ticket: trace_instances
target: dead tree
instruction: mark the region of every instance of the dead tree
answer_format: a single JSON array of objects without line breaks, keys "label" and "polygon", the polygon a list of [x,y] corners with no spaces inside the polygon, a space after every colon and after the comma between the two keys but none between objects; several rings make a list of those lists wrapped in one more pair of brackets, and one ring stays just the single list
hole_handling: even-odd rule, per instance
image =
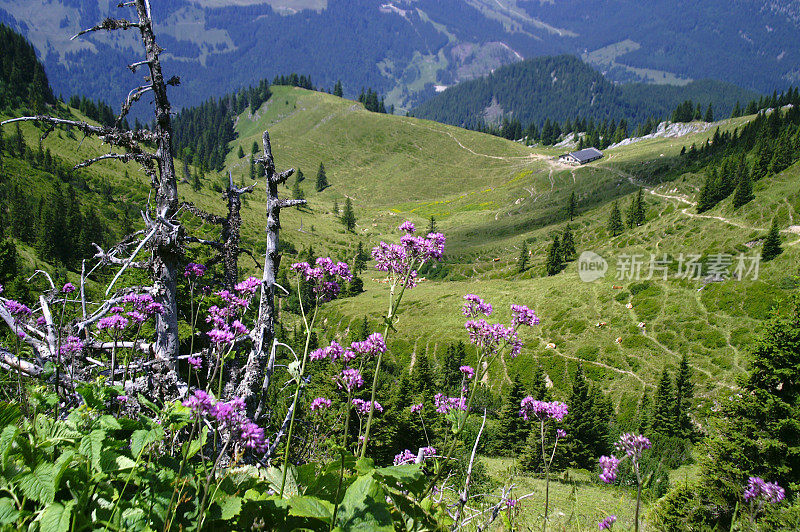
[{"label": "dead tree", "polygon": [[189,202],[183,202],[181,207],[210,224],[222,226],[220,241],[213,241],[192,237],[187,237],[187,241],[209,246],[217,251],[217,255],[207,262],[207,267],[222,261],[225,288],[232,291],[238,280],[238,257],[243,253],[250,255],[259,266],[251,251],[240,246],[240,235],[242,222],[241,215],[242,195],[253,191],[256,184],[241,188],[235,187],[230,172],[229,174],[229,185],[223,197],[227,200],[228,212],[227,217],[220,216],[205,212]]},{"label": "dead tree", "polygon": [[[5,121],[1,125],[19,121],[34,121],[48,125],[42,140],[57,126],[75,127],[86,135],[96,136],[111,147],[122,148],[122,153],[111,152],[78,164],[75,168],[82,168],[103,160],[137,161],[150,178],[155,194],[155,208],[145,216],[146,227],[143,238],[133,255],[124,260],[113,254],[100,251],[98,255],[102,260],[127,267],[146,267],[150,272],[153,284],[148,290],[164,309],[164,313],[157,316],[155,340],[153,350],[159,366],[166,370],[168,382],[177,382],[177,357],[179,345],[177,301],[177,276],[182,240],[182,228],[176,218],[178,207],[177,183],[171,148],[172,131],[167,86],[181,83],[177,76],[165,81],[162,71],[159,56],[163,50],[157,45],[153,29],[149,0],[134,0],[121,3],[120,7],[131,6],[135,8],[138,22],[108,18],[96,26],[82,31],[72,38],[95,31],[139,29],[146,59],[128,66],[133,72],[146,65],[150,74],[145,77],[145,84],[132,90],[127,96],[114,126],[95,126],[84,122],[62,119],[44,115],[18,118]],[[151,92],[154,100],[155,126],[153,130],[123,131],[120,125],[134,103]],[[143,248],[146,243],[151,256],[146,262],[135,262],[135,255]],[[142,146],[155,146],[155,152],[149,151]]]},{"label": "dead tree", "polygon": [[280,259],[278,248],[280,224],[280,211],[284,208],[305,204],[306,200],[296,199],[279,199],[278,194],[278,186],[283,183],[294,173],[294,168],[281,172],[276,172],[268,130],[263,133],[263,156],[255,161],[263,163],[266,181],[267,199],[267,229],[266,250],[261,289],[258,318],[250,333],[253,344],[237,390],[238,395],[245,400],[250,414],[259,415],[261,398],[268,385],[274,365],[274,353],[273,344],[275,337],[274,325],[275,313],[275,293],[276,277]]}]

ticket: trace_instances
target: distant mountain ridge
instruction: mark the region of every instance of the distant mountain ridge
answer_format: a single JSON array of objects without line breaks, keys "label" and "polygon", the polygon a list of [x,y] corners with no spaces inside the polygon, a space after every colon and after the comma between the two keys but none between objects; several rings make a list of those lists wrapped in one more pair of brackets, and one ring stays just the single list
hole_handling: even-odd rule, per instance
[{"label": "distant mountain ridge", "polygon": [[728,83],[709,80],[695,81],[683,86],[675,86],[644,84],[614,84],[586,63],[574,56],[563,55],[530,59],[503,67],[487,76],[458,84],[427,100],[413,110],[412,115],[472,129],[484,124],[496,124],[503,118],[519,120],[524,126],[533,122],[539,126],[548,119],[561,123],[578,118],[592,119],[596,121],[624,119],[634,124],[643,122],[649,118],[666,119],[679,103],[689,100],[701,105],[704,110],[711,103],[718,116],[728,116],[738,100],[743,104],[758,95]]},{"label": "distant mountain ridge", "polygon": [[[768,3],[739,0],[608,0],[602,3],[589,0],[321,0],[152,0],[166,71],[182,77],[185,86],[172,91],[176,107],[188,106],[280,74],[309,73],[317,86],[328,88],[341,79],[347,96],[355,97],[362,88],[372,87],[399,109],[406,110],[434,95],[436,90],[483,75],[524,58],[568,53],[581,56],[613,80],[683,84],[695,79],[714,78],[766,93],[800,82],[800,10],[796,1],[772,0]],[[33,42],[58,95],[78,93],[115,103],[124,96],[122,86],[139,81],[123,65],[139,59],[133,34],[111,36],[100,33],[70,42],[68,37],[108,16],[128,15],[107,0],[0,0],[0,20],[19,30]]]}]

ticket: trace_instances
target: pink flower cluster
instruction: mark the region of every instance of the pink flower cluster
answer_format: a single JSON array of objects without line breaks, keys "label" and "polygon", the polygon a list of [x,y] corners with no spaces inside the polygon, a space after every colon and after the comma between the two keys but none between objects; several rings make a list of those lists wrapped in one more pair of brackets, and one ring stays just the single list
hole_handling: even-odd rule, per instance
[{"label": "pink flower cluster", "polygon": [[215,402],[212,397],[202,390],[196,390],[193,395],[184,400],[183,405],[198,415],[205,416],[218,422],[220,428],[229,432],[231,438],[235,440],[245,448],[253,450],[258,453],[264,453],[269,445],[265,437],[263,429],[257,425],[244,415],[245,409],[244,401],[236,397],[227,402]]},{"label": "pink flower cluster", "polygon": [[530,396],[526,396],[521,403],[520,415],[527,421],[537,420],[540,421],[553,420],[561,422],[568,412],[568,408],[566,404],[558,401],[548,402],[536,400]]},{"label": "pink flower cluster", "polygon": [[[394,466],[413,463],[417,463],[417,454],[414,453],[407,449],[394,456]],[[431,457],[435,455],[436,449],[431,446],[420,448],[423,460]]]},{"label": "pink flower cluster", "polygon": [[475,373],[474,369],[470,366],[466,365],[462,365],[459,369],[462,374],[464,374],[464,375],[467,380],[471,380],[474,377]]},{"label": "pink flower cluster", "polygon": [[84,345],[80,338],[73,336],[68,336],[63,344],[61,345],[60,350],[61,355],[64,356],[80,353],[83,349]]},{"label": "pink flower cluster", "polygon": [[782,501],[785,497],[785,490],[775,482],[765,482],[761,477],[749,477],[748,486],[744,492],[744,497],[745,501],[760,500],[767,503],[776,504]]},{"label": "pink flower cluster", "polygon": [[187,361],[192,368],[196,370],[200,370],[202,367],[202,358],[189,356],[187,360]]},{"label": "pink flower cluster", "polygon": [[423,403],[421,403],[413,405],[410,407],[411,413],[416,413],[420,412],[423,408]]},{"label": "pink flower cluster", "polygon": [[340,287],[338,283],[339,280],[349,281],[353,279],[348,265],[343,262],[334,263],[329,257],[321,257],[316,260],[315,267],[306,262],[295,263],[291,265],[291,269],[303,276],[306,281],[314,283],[313,290],[322,301],[329,301],[336,298],[340,291]]},{"label": "pink flower cluster", "polygon": [[512,315],[512,323],[515,328],[521,325],[534,326],[539,324],[539,320],[534,311],[523,305],[511,305]]},{"label": "pink flower cluster", "polygon": [[468,294],[463,297],[465,302],[461,312],[467,317],[473,318],[477,317],[479,313],[483,314],[487,316],[491,315],[493,311],[492,305],[486,302],[478,296],[473,294]]},{"label": "pink flower cluster", "polygon": [[249,330],[238,318],[246,311],[255,292],[261,284],[261,279],[251,277],[236,285],[234,294],[226,289],[215,293],[225,304],[221,306],[213,305],[209,308],[206,321],[213,324],[212,330],[207,333],[212,342],[217,346],[231,343],[238,337],[249,334]]},{"label": "pink flower cluster", "polygon": [[196,279],[201,277],[205,274],[207,269],[205,265],[194,263],[190,263],[185,267],[184,276],[187,278],[192,278]]},{"label": "pink flower cluster", "polygon": [[615,481],[617,477],[617,473],[620,460],[612,455],[610,456],[600,456],[599,462],[602,469],[599,477],[603,482],[608,484]]},{"label": "pink flower cluster", "polygon": [[123,302],[133,306],[134,311],[150,316],[157,314],[163,314],[164,310],[163,305],[154,301],[153,297],[149,294],[138,294],[133,293],[123,296]]},{"label": "pink flower cluster", "polygon": [[414,236],[415,226],[410,221],[406,221],[398,228],[405,233],[400,240],[400,244],[389,244],[381,241],[372,251],[372,256],[377,262],[376,269],[386,272],[405,283],[407,287],[412,288],[416,285],[417,272],[416,268],[429,261],[442,259],[446,237],[440,233],[430,233],[424,237],[420,236]]},{"label": "pink flower cluster", "polygon": [[357,398],[352,400],[352,403],[355,408],[357,413],[361,416],[368,415],[370,410],[370,405],[372,405],[372,411],[383,412],[383,407],[376,401],[371,403],[370,401],[366,401]]},{"label": "pink flower cluster", "polygon": [[9,313],[17,320],[28,317],[32,316],[32,310],[25,305],[15,300],[8,300],[5,302],[5,306]]},{"label": "pink flower cluster", "polygon": [[625,452],[628,457],[638,460],[641,456],[643,451],[651,447],[651,443],[648,438],[642,435],[635,435],[631,433],[624,433],[615,445],[616,449],[620,452]]},{"label": "pink flower cluster", "polygon": [[372,333],[366,340],[359,342],[355,342],[351,344],[351,349],[357,353],[366,356],[377,356],[386,352],[387,348],[383,336],[379,333]]},{"label": "pink flower cluster", "polygon": [[467,321],[465,325],[472,343],[492,354],[498,352],[504,342],[511,346],[511,353],[512,357],[516,357],[521,351],[523,345],[516,332],[513,327],[506,327],[501,324],[490,324],[485,319],[472,320]]},{"label": "pink flower cluster", "polygon": [[318,397],[311,402],[310,409],[312,411],[321,411],[330,408],[332,404],[331,400],[323,397]]},{"label": "pink flower cluster", "polygon": [[598,523],[599,530],[610,530],[617,519],[616,515],[609,515]]},{"label": "pink flower cluster", "polygon": [[76,288],[72,283],[68,282],[62,287],[62,293],[66,293],[66,294],[74,292]]},{"label": "pink flower cluster", "polygon": [[434,406],[437,412],[446,414],[452,410],[460,410],[465,411],[467,408],[465,397],[448,397],[441,393],[439,393],[434,396]]},{"label": "pink flower cluster", "polygon": [[334,378],[334,381],[337,385],[339,389],[343,389],[350,392],[360,388],[364,385],[364,380],[359,370],[351,368],[344,368],[340,375]]},{"label": "pink flower cluster", "polygon": [[387,348],[383,336],[379,333],[373,333],[363,341],[352,342],[349,349],[334,341],[327,347],[314,350],[308,355],[311,360],[318,361],[327,359],[333,362],[342,361],[345,365],[343,371],[333,379],[339,388],[351,392],[363,386],[364,382],[363,377],[358,370],[346,366],[360,355],[365,357],[376,356],[386,352]]}]

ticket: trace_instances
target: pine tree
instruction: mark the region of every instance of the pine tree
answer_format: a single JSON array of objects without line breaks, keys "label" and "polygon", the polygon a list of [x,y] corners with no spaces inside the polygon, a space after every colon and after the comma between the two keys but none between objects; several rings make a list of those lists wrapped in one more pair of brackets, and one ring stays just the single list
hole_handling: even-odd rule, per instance
[{"label": "pine tree", "polygon": [[238,149],[238,151],[237,155],[239,159],[244,158],[245,154],[242,146],[240,145]]},{"label": "pine tree", "polygon": [[437,231],[437,226],[435,218],[433,215],[431,215],[429,221],[428,229],[428,233],[436,233]]},{"label": "pine tree", "polygon": [[318,193],[322,191],[329,186],[326,174],[323,163],[320,163],[316,178],[316,189]]},{"label": "pine tree", "polygon": [[562,259],[565,261],[569,261],[575,258],[576,253],[576,249],[574,239],[571,228],[569,224],[567,224],[564,230],[561,240],[561,249]]},{"label": "pine tree", "polygon": [[737,209],[754,199],[752,180],[749,172],[745,170],[740,175],[733,197],[733,205],[734,209]]},{"label": "pine tree", "polygon": [[366,262],[369,258],[369,255],[366,254],[364,248],[363,243],[359,240],[353,263],[353,270],[355,274],[359,274],[364,270],[366,266]]},{"label": "pine tree", "polygon": [[767,261],[772,260],[783,252],[781,245],[781,238],[777,222],[777,218],[773,218],[772,224],[768,234],[764,242],[761,255],[762,260]]},{"label": "pine tree", "polygon": [[525,396],[525,390],[517,374],[513,380],[498,415],[497,434],[495,442],[495,452],[507,456],[517,455],[524,448],[531,425],[519,415],[521,401]]},{"label": "pine tree", "polygon": [[639,226],[644,224],[646,220],[646,205],[645,201],[643,197],[643,189],[644,188],[640,187],[637,193],[636,200],[636,207],[634,220],[636,225]]},{"label": "pine tree", "polygon": [[652,432],[668,437],[675,436],[677,431],[675,425],[674,410],[676,399],[672,384],[672,380],[666,368],[664,368],[657,388],[654,404],[652,422]]},{"label": "pine tree", "polygon": [[339,214],[339,209],[338,200],[335,198],[334,197],[332,211],[335,216],[338,216]]},{"label": "pine tree", "polygon": [[341,81],[337,80],[337,81],[334,86],[333,91],[333,95],[339,97],[343,97],[343,87]]},{"label": "pine tree", "polygon": [[633,228],[636,226],[635,219],[635,215],[637,208],[636,204],[637,202],[637,198],[635,195],[631,200],[630,205],[626,214],[626,226],[629,228]]},{"label": "pine tree", "polygon": [[255,180],[256,179],[255,166],[254,157],[251,155],[249,158],[249,176],[251,180]]},{"label": "pine tree", "polygon": [[532,376],[531,381],[530,394],[535,400],[544,401],[550,401],[551,399],[550,393],[547,387],[547,383],[545,373],[541,365],[537,364]]},{"label": "pine tree", "polygon": [[615,201],[612,206],[612,209],[609,217],[608,226],[608,230],[611,235],[614,236],[621,234],[624,229],[621,213],[618,206],[617,202]]},{"label": "pine tree", "polygon": [[564,418],[563,427],[569,437],[564,441],[565,449],[564,456],[578,468],[591,469],[595,467],[597,458],[603,454],[607,454],[609,445],[607,440],[608,424],[597,413],[593,394],[584,376],[582,367],[578,365],[573,382],[571,395],[567,403],[569,407],[568,415]]},{"label": "pine tree", "polygon": [[704,117],[704,121],[708,123],[710,123],[714,121],[714,117],[713,112],[712,105],[713,104],[709,103]]},{"label": "pine tree", "polygon": [[256,155],[259,151],[259,147],[257,143],[257,142],[254,141],[251,147],[251,155]]},{"label": "pine tree", "polygon": [[574,218],[577,212],[577,205],[576,198],[574,190],[570,196],[568,204],[567,213],[571,222]]},{"label": "pine tree", "polygon": [[[304,192],[300,185],[300,181],[295,179],[292,189],[292,197],[295,199],[305,199]],[[298,208],[299,210],[299,205]]]},{"label": "pine tree", "polygon": [[460,342],[448,344],[444,356],[442,360],[443,364],[440,384],[441,384],[442,393],[451,394],[455,394],[460,388],[462,380],[462,375],[459,368],[464,364],[466,353],[465,343]]},{"label": "pine tree", "polygon": [[776,310],[766,323],[763,332],[750,351],[750,370],[741,385],[742,391],[721,402],[716,425],[718,433],[708,441],[708,456],[702,462],[701,485],[705,487],[704,494],[723,512],[730,516],[736,503],[741,500],[742,486],[747,486],[748,476],[759,476],[787,488],[786,496],[790,500],[800,485],[800,415],[800,310],[800,298],[795,294],[781,310]]},{"label": "pine tree", "polygon": [[524,272],[527,266],[528,258],[528,250],[527,243],[523,240],[522,242],[519,259],[518,260],[518,272],[520,273]]},{"label": "pine tree", "polygon": [[426,350],[415,355],[415,362],[411,374],[411,384],[414,395],[420,395],[427,400],[432,400],[436,388],[433,376],[433,373]]},{"label": "pine tree", "polygon": [[341,222],[345,227],[347,231],[353,232],[356,224],[356,220],[352,205],[351,199],[347,196],[341,218]]},{"label": "pine tree", "polygon": [[546,264],[546,272],[548,276],[553,276],[560,272],[563,268],[563,260],[559,238],[556,235],[548,253],[548,256]]},{"label": "pine tree", "polygon": [[692,403],[694,395],[694,386],[691,380],[692,376],[692,371],[688,361],[688,356],[684,352],[675,380],[675,403],[674,414],[675,418],[674,423],[677,431],[677,435],[682,438],[691,438],[693,431],[691,421],[689,414],[692,408]]}]

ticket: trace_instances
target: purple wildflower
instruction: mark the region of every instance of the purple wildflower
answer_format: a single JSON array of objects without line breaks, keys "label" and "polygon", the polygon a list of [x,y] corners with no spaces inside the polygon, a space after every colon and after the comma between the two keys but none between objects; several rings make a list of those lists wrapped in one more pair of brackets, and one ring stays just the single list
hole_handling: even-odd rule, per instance
[{"label": "purple wildflower", "polygon": [[399,226],[399,230],[403,232],[405,232],[409,234],[413,234],[415,231],[415,224],[410,221],[405,221]]},{"label": "purple wildflower", "polygon": [[205,265],[194,263],[189,263],[186,267],[184,272],[184,276],[188,278],[192,277],[196,279],[202,277],[205,273],[207,269]]},{"label": "purple wildflower", "polygon": [[635,435],[631,433],[626,433],[621,436],[619,440],[615,445],[616,449],[621,452],[625,452],[628,457],[637,460],[641,457],[643,450],[651,448],[651,443],[648,438],[642,435]]},{"label": "purple wildflower", "polygon": [[234,287],[236,291],[243,294],[247,294],[252,296],[258,290],[262,283],[262,280],[252,276],[238,284]]},{"label": "purple wildflower", "polygon": [[506,506],[510,509],[515,507],[518,502],[518,500],[514,499],[508,499],[506,502]]},{"label": "purple wildflower", "polygon": [[386,352],[386,345],[383,336],[379,333],[374,333],[369,335],[366,340],[359,342],[353,342],[351,345],[351,349],[355,352],[367,356],[376,356]]},{"label": "purple wildflower", "polygon": [[126,395],[118,395],[116,398],[117,401],[121,403],[127,403],[129,399],[130,398]]},{"label": "purple wildflower", "polygon": [[105,317],[99,320],[98,325],[98,329],[110,329],[120,331],[124,330],[129,324],[129,320],[120,314],[113,314],[113,315]]},{"label": "purple wildflower", "polygon": [[311,360],[322,360],[328,358],[333,362],[337,361],[338,359],[343,358],[346,352],[345,348],[333,340],[328,347],[316,349],[309,354]]},{"label": "purple wildflower", "polygon": [[515,327],[522,325],[533,326],[539,324],[539,319],[534,312],[526,306],[520,305],[511,305],[512,315],[512,323]]},{"label": "purple wildflower", "polygon": [[41,316],[36,319],[37,326],[42,327],[46,325],[46,318],[45,320],[44,316]]},{"label": "purple wildflower", "polygon": [[568,412],[568,406],[564,403],[555,401],[551,402],[547,402],[535,400],[530,396],[528,396],[521,401],[520,415],[527,421],[535,420],[544,421],[551,419],[560,422]]},{"label": "purple wildflower", "polygon": [[610,530],[617,519],[616,515],[609,515],[598,523],[599,530]]},{"label": "purple wildflower", "polygon": [[556,437],[562,439],[567,437],[567,432],[560,428],[556,430]]},{"label": "purple wildflower", "polygon": [[190,366],[196,370],[200,370],[202,367],[202,361],[201,357],[195,357],[189,356],[187,360]]},{"label": "purple wildflower", "polygon": [[204,391],[200,390],[196,390],[193,395],[189,397],[182,402],[183,405],[191,410],[196,414],[205,414],[211,412],[214,405],[211,397]]},{"label": "purple wildflower", "polygon": [[154,302],[149,304],[145,307],[145,313],[151,315],[160,314],[164,314],[165,310],[161,303]]},{"label": "purple wildflower", "polygon": [[478,320],[469,320],[464,324],[470,337],[470,341],[477,346],[485,349],[491,353],[495,353],[499,350],[502,341],[508,343],[512,346],[511,352],[512,356],[516,356],[520,351],[523,343],[518,339],[516,331],[510,327],[506,327],[501,324],[491,324],[482,318]]},{"label": "purple wildflower", "polygon": [[410,409],[412,413],[416,413],[420,412],[423,408],[423,403],[419,403],[411,406]]},{"label": "purple wildflower", "polygon": [[60,348],[61,355],[69,355],[81,352],[84,346],[83,342],[78,337],[72,336],[68,336],[63,344]]},{"label": "purple wildflower", "polygon": [[323,397],[318,397],[311,402],[310,409],[312,411],[319,411],[330,408],[332,404],[331,400]]},{"label": "purple wildflower", "polygon": [[338,377],[334,379],[340,389],[344,389],[350,392],[363,386],[364,382],[362,375],[357,369],[345,368]]},{"label": "purple wildflower", "polygon": [[416,455],[412,452],[407,449],[402,452],[394,456],[394,466],[412,463],[416,462]]},{"label": "purple wildflower", "polygon": [[465,375],[466,379],[470,380],[474,377],[475,373],[474,369],[470,366],[466,365],[463,365],[459,368],[461,373]]},{"label": "purple wildflower", "polygon": [[233,340],[235,336],[234,333],[229,330],[217,329],[213,329],[207,333],[211,341],[218,346],[222,344],[230,344]]},{"label": "purple wildflower", "polygon": [[370,404],[370,401],[365,401],[361,399],[353,399],[352,403],[356,410],[359,415],[363,416],[368,414],[370,410],[370,405],[372,404],[372,410],[379,412],[383,412],[383,407],[376,401]]},{"label": "purple wildflower", "polygon": [[134,322],[136,323],[140,323],[140,324],[147,320],[147,316],[137,311],[131,311],[126,313],[129,318]]},{"label": "purple wildflower", "polygon": [[745,501],[761,500],[771,504],[776,504],[782,501],[785,497],[785,490],[775,482],[765,482],[761,477],[749,477],[748,486],[744,492],[744,497]]},{"label": "purple wildflower", "polygon": [[466,399],[465,397],[448,397],[441,393],[434,395],[434,405],[437,412],[446,414],[452,410],[460,410],[464,411],[467,410]]},{"label": "purple wildflower", "polygon": [[463,297],[465,301],[462,311],[464,316],[472,318],[477,317],[478,314],[481,313],[487,316],[491,315],[493,311],[492,305],[486,302],[478,296],[473,294],[468,294]]},{"label": "purple wildflower", "polygon": [[265,437],[263,428],[260,427],[248,419],[245,419],[241,424],[239,428],[239,438],[242,444],[246,448],[251,449],[259,453],[264,453],[268,446],[268,442]]},{"label": "purple wildflower", "polygon": [[68,282],[62,287],[62,293],[70,293],[75,292],[76,288],[72,283]]},{"label": "purple wildflower", "polygon": [[27,317],[32,315],[32,310],[25,305],[15,300],[8,300],[5,302],[5,306],[9,313],[16,319]]},{"label": "purple wildflower", "polygon": [[617,472],[620,461],[619,459],[612,455],[610,456],[601,456],[599,461],[602,471],[598,477],[605,483],[608,484],[615,481],[617,476]]}]

